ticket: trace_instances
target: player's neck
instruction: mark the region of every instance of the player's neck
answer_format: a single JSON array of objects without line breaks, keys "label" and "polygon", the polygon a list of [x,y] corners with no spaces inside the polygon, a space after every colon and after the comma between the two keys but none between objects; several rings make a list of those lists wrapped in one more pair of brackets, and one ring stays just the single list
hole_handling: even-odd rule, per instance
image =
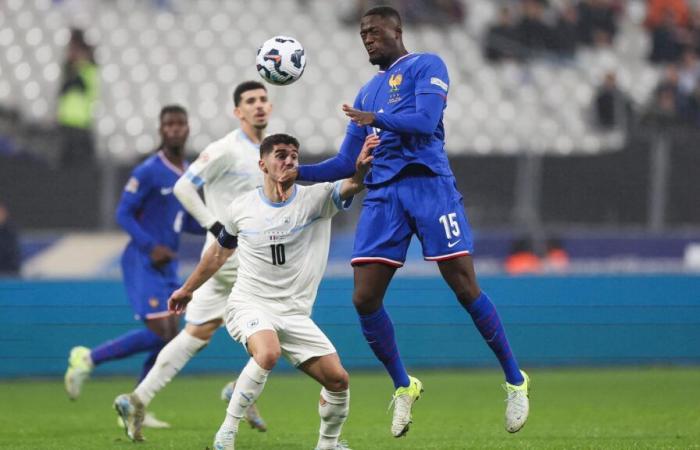
[{"label": "player's neck", "polygon": [[397,53],[390,58],[389,58],[387,63],[380,65],[380,70],[384,71],[388,69],[390,67],[398,60],[409,53],[408,52],[404,47],[401,47]]},{"label": "player's neck", "polygon": [[[265,196],[270,202],[275,203],[280,203],[290,198],[292,194],[294,187],[294,182],[292,181],[288,183],[280,188],[277,182],[273,180],[269,177],[265,177],[263,185],[263,192]],[[284,193],[282,196],[282,192]]]},{"label": "player's neck", "polygon": [[182,168],[184,161],[184,148],[174,148],[162,147],[162,151],[167,160],[177,167]]},{"label": "player's neck", "polygon": [[253,144],[259,145],[262,141],[265,129],[259,129],[250,125],[244,122],[241,126],[241,130]]}]

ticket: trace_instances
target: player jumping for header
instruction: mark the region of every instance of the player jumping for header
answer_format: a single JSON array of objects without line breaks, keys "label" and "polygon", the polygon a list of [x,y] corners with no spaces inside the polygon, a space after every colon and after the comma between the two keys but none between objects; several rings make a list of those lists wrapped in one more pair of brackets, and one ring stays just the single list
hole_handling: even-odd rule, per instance
[{"label": "player jumping for header", "polygon": [[384,365],[395,385],[394,410],[391,431],[396,438],[402,436],[409,430],[412,406],[422,393],[422,382],[408,374],[400,357],[391,320],[383,306],[384,295],[397,268],[403,265],[412,234],[416,234],[421,242],[425,260],[436,261],[442,275],[499,361],[505,374],[507,395],[505,426],[508,432],[517,432],[525,425],[529,411],[529,378],[520,369],[511,349],[495,306],[478,285],[472,259],[473,248],[471,232],[460,195],[444,149],[444,128],[442,119],[449,87],[448,69],[438,55],[427,53],[408,53],[403,44],[401,18],[395,9],[385,6],[369,9],[360,20],[360,35],[372,65],[379,65],[379,72],[361,88],[352,107],[344,105],[343,110],[350,119],[345,138],[338,155],[317,165],[299,167],[298,179],[309,181],[333,181],[353,175],[355,159],[367,134],[378,133],[382,143],[375,149],[373,166],[365,181],[368,190],[357,228],[353,251],[354,283],[353,302],[358,313],[363,333],[374,354]]}]

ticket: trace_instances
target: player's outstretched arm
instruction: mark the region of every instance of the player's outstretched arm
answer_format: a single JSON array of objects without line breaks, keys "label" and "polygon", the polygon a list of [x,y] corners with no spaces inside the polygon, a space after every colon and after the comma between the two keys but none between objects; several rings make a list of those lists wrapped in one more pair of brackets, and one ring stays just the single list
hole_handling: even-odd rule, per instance
[{"label": "player's outstretched arm", "polygon": [[236,248],[223,248],[219,242],[214,242],[208,248],[203,255],[194,271],[186,280],[182,287],[172,293],[168,301],[168,310],[176,314],[184,313],[187,303],[191,300],[193,292],[220,269],[226,261],[234,252]]},{"label": "player's outstretched arm", "polygon": [[363,190],[365,186],[363,182],[365,177],[371,166],[373,160],[372,151],[380,144],[380,139],[375,133],[367,136],[362,147],[355,164],[356,169],[354,175],[350,178],[344,180],[341,185],[339,194],[342,200],[347,200]]},{"label": "player's outstretched arm", "polygon": [[303,165],[298,168],[297,179],[302,181],[325,182],[330,182],[344,179],[353,176],[356,169],[355,162],[363,146],[363,138],[353,134],[347,133],[337,155],[333,157],[313,165]]},{"label": "player's outstretched arm", "polygon": [[416,96],[416,112],[395,114],[380,112],[376,113],[359,110],[348,105],[343,105],[343,110],[348,117],[355,123],[360,126],[372,126],[382,130],[386,130],[404,134],[419,134],[430,135],[435,132],[441,117],[445,103],[445,97],[438,94],[427,93]]}]

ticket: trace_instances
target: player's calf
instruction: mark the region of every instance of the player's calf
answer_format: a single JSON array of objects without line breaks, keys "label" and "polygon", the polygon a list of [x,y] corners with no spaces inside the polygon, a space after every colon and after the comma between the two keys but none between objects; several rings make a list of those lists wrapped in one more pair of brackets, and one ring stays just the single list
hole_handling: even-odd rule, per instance
[{"label": "player's calf", "polygon": [[[245,413],[246,420],[251,427],[251,428],[256,429],[261,432],[267,432],[267,426],[258,409],[255,403],[252,403],[247,409]],[[233,394],[235,386],[235,380],[227,384],[223,389],[221,393],[221,399],[227,403],[229,403]]]}]

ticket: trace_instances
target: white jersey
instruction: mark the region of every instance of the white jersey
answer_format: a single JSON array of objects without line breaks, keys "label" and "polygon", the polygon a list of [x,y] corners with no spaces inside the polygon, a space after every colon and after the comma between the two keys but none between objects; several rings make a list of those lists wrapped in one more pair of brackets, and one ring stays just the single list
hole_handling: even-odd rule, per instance
[{"label": "white jersey", "polygon": [[331,218],[342,208],[349,206],[349,201],[344,206],[339,194],[340,182],[304,186],[296,185],[289,199],[281,203],[273,203],[265,196],[262,187],[248,193],[231,204],[225,223],[227,233],[238,236],[238,246],[236,252],[239,256],[240,265],[237,280],[229,298],[229,306],[252,304],[263,306],[277,314],[284,315],[301,314],[310,315],[318,287],[327,264],[331,233]]},{"label": "white jersey", "polygon": [[[251,141],[242,130],[238,129],[231,132],[222,138],[209,144],[196,160],[189,167],[185,175],[195,186],[203,189],[205,203],[208,209],[213,213],[217,220],[222,221],[230,204],[244,194],[262,185],[263,175],[258,165],[259,158],[259,146]],[[238,266],[238,259],[234,254],[218,272],[216,276],[235,277],[235,272]],[[216,239],[211,233],[207,233],[203,253]]]}]

